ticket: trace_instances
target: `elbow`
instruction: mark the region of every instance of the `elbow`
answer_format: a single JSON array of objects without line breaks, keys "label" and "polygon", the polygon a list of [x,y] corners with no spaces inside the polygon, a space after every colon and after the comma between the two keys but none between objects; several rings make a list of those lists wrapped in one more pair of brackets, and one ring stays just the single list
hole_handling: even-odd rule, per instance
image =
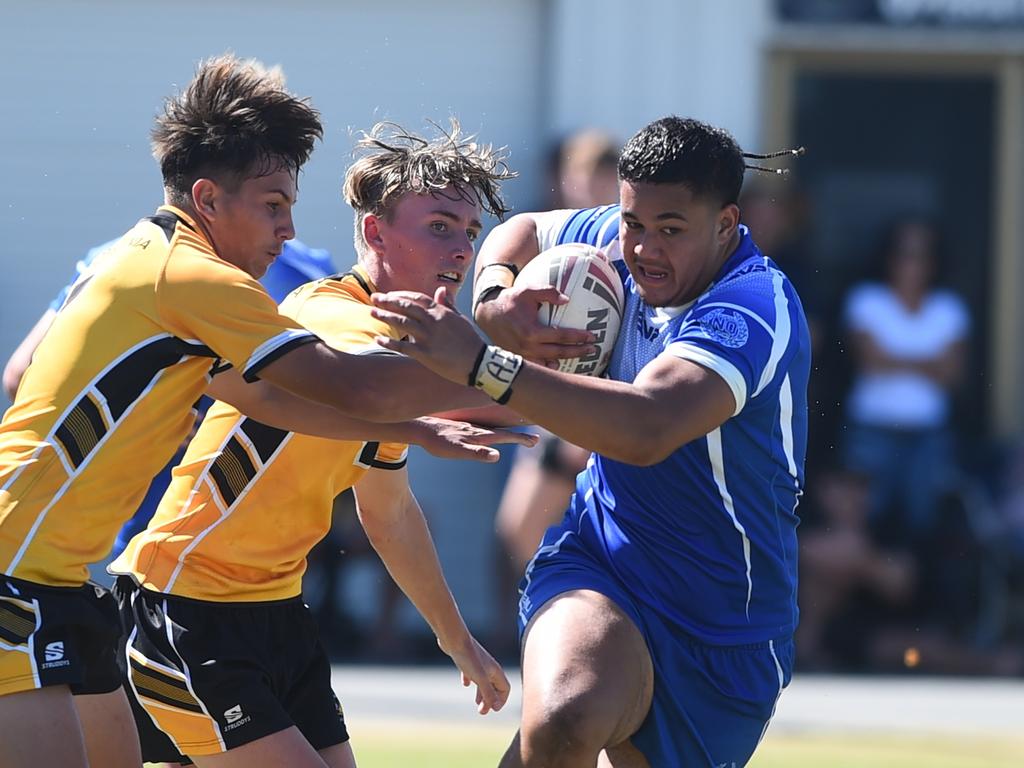
[{"label": "elbow", "polygon": [[7,366],[3,373],[2,381],[3,389],[8,398],[13,402],[20,382],[22,372],[12,370],[12,366]]},{"label": "elbow", "polygon": [[626,464],[645,467],[657,464],[665,460],[679,446],[664,430],[657,427],[651,427],[646,429],[638,429],[630,432],[630,437],[626,440],[617,441],[609,452],[601,451],[604,455]]}]

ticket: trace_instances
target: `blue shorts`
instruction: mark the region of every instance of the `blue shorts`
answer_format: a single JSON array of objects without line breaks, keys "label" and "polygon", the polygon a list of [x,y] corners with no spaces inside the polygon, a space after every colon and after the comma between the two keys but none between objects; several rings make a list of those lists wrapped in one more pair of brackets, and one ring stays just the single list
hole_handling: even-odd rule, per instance
[{"label": "blue shorts", "polygon": [[570,514],[563,523],[548,530],[520,585],[519,626],[520,639],[536,611],[559,594],[581,589],[597,591],[615,602],[637,626],[647,643],[654,669],[654,690],[650,711],[631,741],[656,768],[707,766],[711,768],[739,768],[747,763],[767,728],[782,690],[791,680],[794,652],[791,636],[748,645],[710,646],[665,623],[656,612],[642,607],[619,580],[586,549],[587,518]]}]

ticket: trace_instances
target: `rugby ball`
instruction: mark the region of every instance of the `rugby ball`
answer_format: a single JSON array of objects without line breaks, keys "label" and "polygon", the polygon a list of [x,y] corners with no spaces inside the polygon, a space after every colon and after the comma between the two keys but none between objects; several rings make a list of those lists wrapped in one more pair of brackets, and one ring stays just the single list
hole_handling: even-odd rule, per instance
[{"label": "rugby ball", "polygon": [[559,370],[564,372],[600,376],[608,366],[620,327],[624,305],[624,294],[621,280],[615,268],[600,250],[590,245],[578,243],[568,243],[553,247],[539,254],[525,266],[515,280],[515,286],[536,288],[555,287],[570,300],[564,305],[541,304],[538,317],[543,324],[554,327],[589,330],[595,334],[597,351],[593,354],[559,361]]}]

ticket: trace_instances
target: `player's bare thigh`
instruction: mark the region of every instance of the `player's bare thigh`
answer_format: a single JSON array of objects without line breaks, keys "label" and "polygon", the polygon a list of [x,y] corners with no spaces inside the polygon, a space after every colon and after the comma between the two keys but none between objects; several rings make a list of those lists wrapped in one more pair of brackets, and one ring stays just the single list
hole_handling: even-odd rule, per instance
[{"label": "player's bare thigh", "polygon": [[626,614],[608,597],[590,590],[578,590],[560,595],[547,603],[532,618],[525,635],[523,657],[523,705],[522,728],[524,736],[550,712],[570,705],[586,716],[588,732],[601,740],[600,747],[623,744],[640,726],[650,708],[653,691],[653,665],[643,636]]},{"label": "player's bare thigh", "polygon": [[42,766],[66,766],[70,768],[84,768],[88,765],[85,742],[71,694],[67,686],[51,686],[0,696],[0,733],[2,737],[2,751],[0,765],[4,768],[38,768]]},{"label": "player's bare thigh", "polygon": [[136,768],[142,763],[141,752],[135,722],[124,690],[119,688],[112,692],[100,694],[76,695],[73,699],[84,734],[90,766],[104,766],[110,768]]},{"label": "player's bare thigh", "polygon": [[348,742],[330,747],[318,752],[309,743],[297,728],[294,726],[215,755],[190,756],[199,768],[275,768],[282,765],[291,768],[355,768],[356,764],[352,750]]}]

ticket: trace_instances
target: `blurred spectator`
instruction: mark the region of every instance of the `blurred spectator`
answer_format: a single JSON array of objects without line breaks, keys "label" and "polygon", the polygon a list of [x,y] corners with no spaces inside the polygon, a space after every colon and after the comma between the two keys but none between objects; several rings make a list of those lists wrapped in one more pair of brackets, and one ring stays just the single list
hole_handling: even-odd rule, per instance
[{"label": "blurred spectator", "polygon": [[874,523],[884,523],[893,534],[912,542],[924,540],[935,523],[937,501],[956,465],[949,423],[952,394],[963,373],[969,318],[965,304],[954,292],[935,287],[938,267],[938,240],[934,228],[924,221],[907,218],[896,221],[886,232],[881,253],[883,280],[858,285],[850,292],[845,305],[845,319],[854,355],[853,385],[846,403],[846,432],[843,444],[845,468],[868,475],[872,484],[871,516]]},{"label": "blurred spectator", "polygon": [[800,534],[800,621],[796,635],[798,659],[802,669],[849,669],[863,664],[863,650],[886,617],[906,610],[913,596],[919,570],[911,554],[905,551],[886,552],[874,542],[868,523],[870,481],[864,476],[840,470],[833,470],[819,475],[813,482],[811,501],[818,513],[816,526]]},{"label": "blurred spectator", "polygon": [[554,147],[549,160],[550,196],[542,208],[551,210],[567,208],[578,209],[617,202],[618,198],[617,165],[620,147],[608,134],[592,129],[584,129],[568,136]]},{"label": "blurred spectator", "polygon": [[[499,626],[490,645],[499,652],[515,653],[514,629],[504,618],[514,614],[516,592],[514,588],[547,528],[561,520],[574,489],[575,477],[585,466],[589,452],[541,430],[542,441],[532,449],[518,448],[497,512],[496,529],[500,542],[512,561],[501,559],[498,564]],[[541,209],[554,210],[566,208],[581,209],[618,202],[617,165],[620,147],[610,136],[593,129],[583,129],[567,137],[553,148],[550,158],[549,198]]]}]

